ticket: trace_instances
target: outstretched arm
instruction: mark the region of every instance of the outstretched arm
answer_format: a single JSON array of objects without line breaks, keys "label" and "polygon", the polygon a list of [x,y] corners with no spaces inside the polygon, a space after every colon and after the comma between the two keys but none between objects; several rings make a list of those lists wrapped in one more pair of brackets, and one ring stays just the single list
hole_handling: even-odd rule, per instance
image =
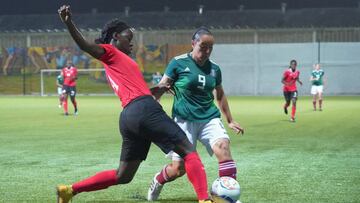
[{"label": "outstretched arm", "polygon": [[220,85],[215,88],[215,93],[216,99],[220,108],[221,112],[225,115],[227,122],[230,128],[234,130],[237,134],[241,133],[242,134],[244,133],[244,129],[240,126],[240,124],[233,120],[228,103],[228,102],[223,89],[221,85]]},{"label": "outstretched arm", "polygon": [[73,22],[71,18],[72,16],[69,5],[62,5],[58,10],[59,15],[62,21],[66,25],[71,36],[76,43],[79,47],[82,50],[86,52],[95,58],[99,59],[105,52],[105,50],[100,46],[94,43],[91,43],[85,40],[85,39]]}]

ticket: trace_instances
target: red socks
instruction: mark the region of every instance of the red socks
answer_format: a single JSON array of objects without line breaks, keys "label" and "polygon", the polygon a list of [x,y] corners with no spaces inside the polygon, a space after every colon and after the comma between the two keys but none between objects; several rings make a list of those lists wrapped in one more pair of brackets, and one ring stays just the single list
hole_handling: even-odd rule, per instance
[{"label": "red socks", "polygon": [[68,111],[68,102],[66,98],[65,98],[63,102],[63,104],[64,112],[67,113]]},{"label": "red socks", "polygon": [[292,108],[291,117],[294,118],[295,118],[296,108],[297,107],[293,105]]},{"label": "red socks", "polygon": [[77,193],[86,192],[104,189],[108,188],[110,186],[118,184],[116,173],[117,173],[116,170],[109,170],[107,171],[99,172],[93,176],[73,184],[72,188],[75,194]]},{"label": "red socks", "polygon": [[235,162],[232,160],[226,160],[228,161],[219,162],[219,177],[228,176],[233,178],[236,179],[236,175],[237,171]]},{"label": "red socks", "polygon": [[188,178],[192,184],[194,188],[198,198],[198,200],[204,200],[209,198],[208,191],[207,183],[207,179],[204,167],[197,153],[198,152],[192,152],[184,157],[185,168]]},{"label": "red socks", "polygon": [[162,185],[168,182],[169,182],[169,178],[167,172],[166,173],[166,169],[168,166],[167,164],[161,171],[156,178],[158,182]]}]

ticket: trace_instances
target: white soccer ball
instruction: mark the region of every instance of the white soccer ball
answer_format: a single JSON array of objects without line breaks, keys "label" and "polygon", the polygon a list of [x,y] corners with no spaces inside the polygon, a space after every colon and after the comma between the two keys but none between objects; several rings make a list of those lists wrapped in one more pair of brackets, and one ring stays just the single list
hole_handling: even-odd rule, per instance
[{"label": "white soccer ball", "polygon": [[211,190],[211,194],[216,203],[236,203],[240,197],[240,186],[238,182],[234,179],[230,177],[219,177],[213,182]]}]

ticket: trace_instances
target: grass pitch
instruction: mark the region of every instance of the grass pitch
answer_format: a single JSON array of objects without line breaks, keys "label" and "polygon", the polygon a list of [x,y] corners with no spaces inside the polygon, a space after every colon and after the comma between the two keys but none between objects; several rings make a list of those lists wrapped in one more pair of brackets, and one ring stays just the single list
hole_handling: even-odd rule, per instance
[{"label": "grass pitch", "polygon": [[[232,154],[237,163],[238,171],[238,179],[242,188],[242,203],[257,202],[360,202],[360,97],[325,97],[323,112],[313,112],[310,97],[301,97],[298,102],[297,123],[290,123],[282,111],[283,97],[231,97],[229,101],[233,116],[245,129],[245,136],[237,136],[230,130]],[[117,168],[121,143],[118,127],[118,118],[121,110],[119,100],[114,97],[78,97],[80,116],[62,116],[62,110],[57,108],[57,97],[0,97],[0,202],[56,202],[55,186],[60,183],[69,184],[92,175],[101,170]],[[152,146],[147,160],[143,163],[131,184],[115,186],[103,191],[81,194],[75,197],[74,202],[145,202],[147,190],[153,175],[161,169],[168,161],[156,146]],[[195,194],[185,176],[165,186],[158,202],[196,202]],[[207,171],[209,186],[217,176],[217,161],[206,154],[202,145],[198,147]],[[162,102],[166,110],[170,112],[171,98],[164,98]],[[71,113],[73,107],[69,105]]]}]

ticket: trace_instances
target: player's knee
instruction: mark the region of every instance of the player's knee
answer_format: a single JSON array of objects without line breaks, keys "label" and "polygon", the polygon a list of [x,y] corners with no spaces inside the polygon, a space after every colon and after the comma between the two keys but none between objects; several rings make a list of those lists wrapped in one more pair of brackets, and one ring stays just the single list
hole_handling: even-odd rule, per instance
[{"label": "player's knee", "polygon": [[223,161],[230,160],[232,159],[230,149],[230,143],[228,139],[219,139],[214,145],[212,149],[218,160],[219,161]]},{"label": "player's knee", "polygon": [[184,163],[182,162],[175,162],[169,165],[170,166],[168,170],[167,171],[170,178],[171,180],[171,178],[175,179],[175,178],[183,176],[186,172],[185,170]]},{"label": "player's knee", "polygon": [[178,154],[179,154],[179,156],[183,158],[184,157],[188,154],[195,151],[193,148],[193,146],[187,138],[177,144],[173,150],[175,152]]},{"label": "player's knee", "polygon": [[121,173],[118,171],[117,172],[117,180],[118,184],[126,184],[131,182],[134,176],[134,175],[127,174]]}]

